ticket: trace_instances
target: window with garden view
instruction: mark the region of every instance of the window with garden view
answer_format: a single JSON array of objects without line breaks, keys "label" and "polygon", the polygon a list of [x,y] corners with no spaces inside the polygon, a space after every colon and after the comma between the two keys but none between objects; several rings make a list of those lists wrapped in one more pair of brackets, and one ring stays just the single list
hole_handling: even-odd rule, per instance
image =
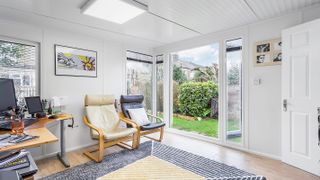
[{"label": "window with garden view", "polygon": [[226,91],[227,101],[226,130],[227,134],[226,137],[227,141],[238,143],[242,142],[242,38],[238,39],[230,40],[226,41]]},{"label": "window with garden view", "polygon": [[[225,56],[223,59],[223,64],[219,66],[219,44],[217,43],[192,49],[180,51],[171,54],[172,60],[172,95],[173,109],[171,127],[181,130],[199,134],[215,138],[218,138],[220,129],[219,128],[223,123],[225,128],[223,132],[228,142],[238,143],[242,142],[242,39],[234,39],[225,42]],[[220,106],[225,114],[223,119],[219,119],[219,98],[223,96],[223,103],[227,106]],[[223,83],[219,82],[219,74],[224,74]],[[226,91],[219,95],[219,88],[222,84],[225,86],[221,89]]]},{"label": "window with garden view", "polygon": [[163,78],[163,66],[164,64],[163,59],[163,55],[159,55],[157,56],[156,57],[156,112],[157,116],[162,117],[163,117],[163,107],[164,93],[163,89],[164,85]]},{"label": "window with garden view", "polygon": [[39,81],[38,79],[39,75],[39,71],[38,52],[37,45],[25,44],[0,40],[0,78],[6,78],[13,79],[15,87],[18,105],[25,106],[24,97],[39,95]]},{"label": "window with garden view", "polygon": [[126,75],[127,87],[127,94],[130,95],[138,95],[136,94],[144,95],[144,100],[143,102],[146,109],[150,114],[152,110],[152,79],[153,63],[152,56],[135,52],[129,51],[127,51]]},{"label": "window with garden view", "polygon": [[211,137],[217,138],[219,129],[218,112],[218,101],[219,97],[218,90],[219,80],[218,82],[219,70],[219,43],[214,43],[214,44],[177,52],[171,54],[172,60],[172,86],[173,92],[172,91],[173,111],[171,127],[181,130],[192,132]]}]

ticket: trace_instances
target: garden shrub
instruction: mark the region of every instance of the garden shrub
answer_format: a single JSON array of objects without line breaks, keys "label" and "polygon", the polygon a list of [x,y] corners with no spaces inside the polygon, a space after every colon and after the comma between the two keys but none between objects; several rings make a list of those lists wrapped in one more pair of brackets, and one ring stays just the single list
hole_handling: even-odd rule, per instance
[{"label": "garden shrub", "polygon": [[195,117],[205,117],[209,115],[211,111],[210,104],[211,100],[219,95],[218,94],[218,88],[216,84],[212,82],[188,82],[181,84],[179,88],[179,109],[183,114]]}]

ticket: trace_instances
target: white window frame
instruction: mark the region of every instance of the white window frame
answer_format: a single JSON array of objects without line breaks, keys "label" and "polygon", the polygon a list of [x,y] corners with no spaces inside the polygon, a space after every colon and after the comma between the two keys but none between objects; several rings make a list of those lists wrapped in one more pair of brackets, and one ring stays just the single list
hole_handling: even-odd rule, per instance
[{"label": "white window frame", "polygon": [[36,78],[37,85],[36,83],[36,88],[38,92],[38,96],[40,96],[40,98],[42,94],[41,87],[41,63],[40,56],[41,58],[40,49],[40,43],[26,40],[18,39],[9,37],[1,36],[0,37],[0,41],[4,41],[10,43],[23,44],[21,45],[34,46],[35,48],[35,52],[36,54],[35,61],[37,73]]},{"label": "white window frame", "polygon": [[[124,84],[125,89],[124,90],[124,94],[128,95],[127,77],[127,60],[128,62],[127,52],[135,53],[146,56],[150,56],[152,60],[153,61],[150,61],[152,66],[151,79],[152,79],[151,86],[151,101],[152,99],[151,106],[151,114],[155,115],[154,114],[154,111],[155,113],[156,109],[154,109],[156,105],[155,106],[155,101],[156,97],[154,92],[155,90],[155,86],[154,82],[155,78],[155,64],[154,66],[155,56],[153,54],[149,54],[143,53],[136,51],[128,49],[125,52],[125,65],[124,74],[125,72],[124,78],[125,86]],[[145,62],[140,62],[143,63],[147,63]],[[135,61],[138,62],[140,61]]]},{"label": "white window frame", "polygon": [[238,39],[242,39],[242,57],[241,62],[242,60],[241,69],[241,97],[241,111],[242,109],[241,118],[242,122],[241,129],[242,138],[240,143],[237,143],[230,141],[227,140],[227,120],[228,122],[227,115],[227,111],[224,112],[225,117],[224,118],[223,125],[224,131],[223,140],[224,144],[228,144],[230,146],[235,147],[239,146],[242,147],[244,146],[245,138],[245,130],[244,132],[245,124],[244,120],[245,122],[244,110],[245,104],[246,104],[244,100],[245,96],[245,71],[245,67],[244,56],[245,58],[244,50],[245,52],[244,45],[244,41],[245,41],[243,37],[237,37],[233,38],[229,38],[224,40],[223,45],[223,55],[224,63],[223,61],[224,70],[223,75],[224,73],[224,93],[225,97],[224,104],[224,110],[228,109],[227,103],[228,105],[227,78],[227,73],[226,69],[227,65],[227,58],[226,45],[227,41]]}]

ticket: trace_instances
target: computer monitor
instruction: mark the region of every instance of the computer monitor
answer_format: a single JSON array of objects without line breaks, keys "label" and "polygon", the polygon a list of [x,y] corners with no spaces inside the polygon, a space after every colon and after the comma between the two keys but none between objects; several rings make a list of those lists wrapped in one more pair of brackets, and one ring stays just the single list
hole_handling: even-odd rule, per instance
[{"label": "computer monitor", "polygon": [[40,97],[38,96],[34,96],[36,97],[26,97],[25,99],[29,114],[32,114],[44,112],[43,109]]},{"label": "computer monitor", "polygon": [[17,107],[17,103],[15,91],[14,84],[13,80],[11,79],[0,78],[0,112],[7,111],[9,107]]}]

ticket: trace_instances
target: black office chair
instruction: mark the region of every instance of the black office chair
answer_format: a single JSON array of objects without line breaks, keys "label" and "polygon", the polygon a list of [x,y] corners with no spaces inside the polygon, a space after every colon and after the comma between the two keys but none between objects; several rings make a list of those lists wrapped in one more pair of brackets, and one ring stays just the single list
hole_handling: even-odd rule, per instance
[{"label": "black office chair", "polygon": [[[150,139],[160,142],[161,142],[163,138],[164,130],[165,123],[164,123],[162,118],[148,114],[147,114],[149,119],[151,123],[144,125],[141,126],[137,124],[139,127],[138,138],[139,136],[139,141],[138,145],[140,142],[140,137],[143,136]],[[134,122],[131,118],[128,109],[131,109],[144,108],[143,101],[145,96],[141,95],[122,95],[120,99],[122,113],[120,113],[120,118],[123,118],[131,121]],[[146,135],[150,134],[160,132],[160,136],[159,139],[157,139],[147,136]]]}]

